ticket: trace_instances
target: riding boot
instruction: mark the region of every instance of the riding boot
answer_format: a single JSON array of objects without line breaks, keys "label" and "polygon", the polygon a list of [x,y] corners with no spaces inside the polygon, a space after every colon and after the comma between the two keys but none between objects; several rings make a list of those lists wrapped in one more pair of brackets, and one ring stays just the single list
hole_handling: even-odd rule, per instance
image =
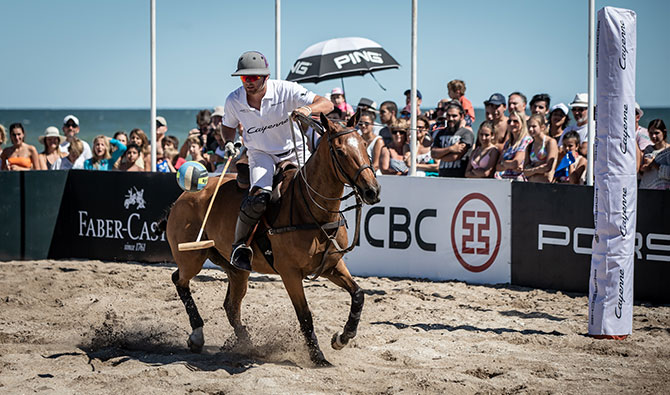
[{"label": "riding boot", "polygon": [[244,221],[241,217],[243,214],[241,213],[237,220],[233,246],[233,251],[231,255],[231,264],[238,269],[246,271],[251,271],[251,263],[253,256],[253,251],[251,247],[246,244],[256,224],[251,224]]},{"label": "riding boot", "polygon": [[237,220],[230,262],[235,267],[241,270],[251,271],[251,264],[253,256],[253,250],[247,243],[252,234],[255,227],[265,211],[271,195],[269,191],[260,191],[258,194],[245,197],[241,205],[240,212]]}]

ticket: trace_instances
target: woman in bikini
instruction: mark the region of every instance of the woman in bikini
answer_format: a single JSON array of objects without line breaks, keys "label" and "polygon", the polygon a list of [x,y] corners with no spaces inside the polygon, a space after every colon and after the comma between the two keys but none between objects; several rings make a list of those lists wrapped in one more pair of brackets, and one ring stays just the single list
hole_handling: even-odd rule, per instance
[{"label": "woman in bikini", "polygon": [[[416,158],[416,176],[438,177],[439,173],[439,159],[433,159],[431,155],[432,139],[429,135],[430,122],[427,117],[422,115],[418,117],[416,123],[417,127],[416,134],[417,149]],[[405,162],[409,168],[411,165],[411,153],[407,152],[405,155]]]},{"label": "woman in bikini", "polygon": [[553,181],[553,177],[557,161],[558,151],[558,147],[557,142],[546,134],[547,129],[544,117],[538,114],[533,114],[528,121],[528,126],[529,134],[533,139],[533,143],[529,146],[523,173],[528,181],[550,183]]},{"label": "woman in bikini", "polygon": [[528,134],[527,125],[524,115],[514,110],[508,118],[508,125],[511,138],[505,144],[494,174],[495,179],[513,179],[519,181],[525,181],[523,174],[523,165],[526,159],[528,146],[532,142],[532,138]]},{"label": "woman in bikini", "polygon": [[39,142],[44,145],[44,151],[38,155],[41,169],[50,170],[60,169],[60,165],[62,160],[60,149],[59,150],[60,144],[64,142],[66,138],[60,134],[59,129],[53,126],[50,126],[46,128],[44,135],[38,137]]},{"label": "woman in bikini", "polygon": [[407,133],[409,129],[409,121],[402,119],[398,119],[391,127],[392,140],[388,145],[383,147],[380,160],[380,165],[382,174],[397,175],[406,175],[409,169],[404,160],[405,155],[408,151],[407,137]]},{"label": "woman in bikini", "polygon": [[367,144],[367,148],[366,149],[372,165],[375,170],[376,168],[376,174],[381,174],[380,170],[380,159],[383,146],[384,146],[382,137],[374,134],[374,123],[375,117],[373,113],[364,110],[360,116],[357,126],[360,131],[363,138]]},{"label": "woman in bikini", "polygon": [[7,149],[3,150],[0,156],[0,169],[5,170],[21,171],[30,170],[41,170],[38,154],[35,147],[24,142],[25,136],[25,129],[21,123],[12,123],[9,128],[9,134],[13,145]]},{"label": "woman in bikini", "polygon": [[5,125],[0,124],[0,155],[1,155],[3,150],[2,147],[6,140],[6,130],[4,126]]},{"label": "woman in bikini", "polygon": [[477,136],[477,141],[476,146],[467,165],[465,176],[467,178],[491,178],[499,157],[499,152],[496,146],[493,133],[494,127],[493,122],[487,120],[480,125]]}]

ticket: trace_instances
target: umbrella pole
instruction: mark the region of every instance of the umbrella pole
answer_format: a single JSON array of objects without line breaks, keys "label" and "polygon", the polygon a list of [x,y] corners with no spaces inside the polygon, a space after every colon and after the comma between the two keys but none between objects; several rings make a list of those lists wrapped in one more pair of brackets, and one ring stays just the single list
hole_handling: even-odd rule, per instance
[{"label": "umbrella pole", "polygon": [[344,83],[343,77],[341,77],[341,83],[343,94],[344,98],[345,96],[345,102],[346,100],[346,95]]}]

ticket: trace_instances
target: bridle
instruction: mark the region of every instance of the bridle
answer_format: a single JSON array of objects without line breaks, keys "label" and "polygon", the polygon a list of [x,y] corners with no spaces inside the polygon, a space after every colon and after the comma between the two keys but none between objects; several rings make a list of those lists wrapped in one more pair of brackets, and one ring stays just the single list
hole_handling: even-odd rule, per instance
[{"label": "bridle", "polygon": [[[305,185],[306,196],[300,191],[307,210],[315,224],[327,238],[327,243],[332,243],[338,253],[344,254],[352,250],[360,234],[360,228],[362,201],[360,188],[356,183],[362,172],[369,169],[376,178],[375,169],[369,164],[364,164],[359,167],[353,177],[346,172],[333,146],[333,140],[345,135],[356,132],[356,129],[352,128],[338,132],[328,134],[321,124],[310,118],[301,114],[291,116],[304,126],[310,127],[322,137],[327,136],[329,153],[338,181],[344,185],[351,187],[352,191],[341,197],[330,197],[322,195],[310,185],[306,175],[304,164],[298,163],[299,169],[294,176],[300,179]],[[346,223],[343,213],[352,209],[356,210],[355,234],[351,243],[347,248],[343,248],[335,241],[340,226]],[[312,212],[308,203],[307,197],[313,205],[326,212],[340,215],[340,220],[334,223],[321,224]],[[315,196],[327,201],[337,201],[341,202],[355,196],[355,204],[340,210],[330,210],[317,202]],[[328,249],[328,244],[325,249],[321,265],[312,279],[318,277],[324,268],[326,253]],[[290,121],[292,136],[296,158],[299,158],[293,123]],[[309,139],[304,129],[299,128],[305,139]],[[316,150],[315,137],[312,134],[312,147]],[[303,144],[303,158],[305,151],[305,144]],[[328,230],[336,229],[330,235]]]}]

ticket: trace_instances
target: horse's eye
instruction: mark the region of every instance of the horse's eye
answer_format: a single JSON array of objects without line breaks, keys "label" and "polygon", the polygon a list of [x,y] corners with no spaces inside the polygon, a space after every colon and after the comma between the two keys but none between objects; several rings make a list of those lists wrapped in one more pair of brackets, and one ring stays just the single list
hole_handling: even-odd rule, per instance
[{"label": "horse's eye", "polygon": [[336,151],[338,155],[339,156],[344,157],[346,155],[344,151],[345,150],[339,149],[336,150]]}]

